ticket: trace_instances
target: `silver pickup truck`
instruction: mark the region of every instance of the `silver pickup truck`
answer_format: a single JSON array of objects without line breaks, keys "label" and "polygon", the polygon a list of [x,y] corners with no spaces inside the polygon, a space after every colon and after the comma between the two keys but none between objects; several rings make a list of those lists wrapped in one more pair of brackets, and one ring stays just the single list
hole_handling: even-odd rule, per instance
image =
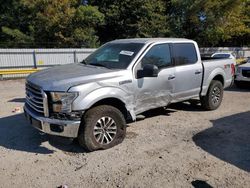
[{"label": "silver pickup truck", "polygon": [[222,59],[202,61],[197,43],[194,41],[185,39],[163,38],[157,38],[155,39],[128,39],[116,40],[105,44],[84,60],[79,63],[64,65],[48,69],[32,74],[27,78],[26,85],[26,102],[24,108],[26,117],[33,126],[43,132],[49,134],[72,138],[78,138],[80,144],[88,150],[93,151],[99,149],[107,149],[121,142],[125,137],[127,121],[135,121],[137,115],[148,110],[160,107],[164,107],[170,104],[195,98],[199,98],[204,109],[209,110],[214,110],[220,106],[223,96],[223,89],[231,85],[233,78],[235,61],[231,59]]}]

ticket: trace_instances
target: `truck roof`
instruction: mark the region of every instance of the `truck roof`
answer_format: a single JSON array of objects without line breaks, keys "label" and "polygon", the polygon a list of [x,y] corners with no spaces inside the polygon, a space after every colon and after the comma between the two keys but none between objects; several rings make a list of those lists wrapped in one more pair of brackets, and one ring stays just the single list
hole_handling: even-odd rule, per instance
[{"label": "truck roof", "polygon": [[118,39],[110,42],[113,43],[142,43],[147,44],[145,43],[160,42],[193,42],[195,41],[183,38],[133,38],[129,39]]}]

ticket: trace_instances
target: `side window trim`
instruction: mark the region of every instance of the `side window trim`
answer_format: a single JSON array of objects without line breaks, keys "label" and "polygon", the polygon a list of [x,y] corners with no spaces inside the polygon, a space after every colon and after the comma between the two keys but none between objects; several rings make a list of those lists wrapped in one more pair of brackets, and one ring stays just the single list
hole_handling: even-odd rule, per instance
[{"label": "side window trim", "polygon": [[175,57],[173,49],[173,43],[169,43],[170,51],[171,59],[171,63],[172,67],[175,67],[176,65],[175,60],[174,56]]},{"label": "side window trim", "polygon": [[133,67],[132,65],[132,70],[136,70],[137,66],[139,65],[141,60],[144,56],[150,49],[153,45],[154,47],[154,44],[152,43],[148,44],[147,46],[135,61]]}]

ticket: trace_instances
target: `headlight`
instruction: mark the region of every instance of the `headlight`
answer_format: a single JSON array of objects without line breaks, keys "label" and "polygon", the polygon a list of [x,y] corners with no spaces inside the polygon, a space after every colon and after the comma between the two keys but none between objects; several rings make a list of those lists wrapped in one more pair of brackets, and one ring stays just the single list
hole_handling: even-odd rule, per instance
[{"label": "headlight", "polygon": [[71,105],[72,103],[78,95],[78,93],[72,92],[73,93],[61,92],[51,92],[50,94],[52,102],[52,106],[53,112],[57,112],[66,113],[71,112]]}]

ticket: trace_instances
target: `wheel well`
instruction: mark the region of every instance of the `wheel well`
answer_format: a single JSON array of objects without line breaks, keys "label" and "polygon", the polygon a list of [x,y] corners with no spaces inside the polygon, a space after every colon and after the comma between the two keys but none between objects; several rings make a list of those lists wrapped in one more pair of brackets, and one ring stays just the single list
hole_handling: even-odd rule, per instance
[{"label": "wheel well", "polygon": [[218,75],[214,77],[213,80],[216,80],[221,82],[224,87],[224,79],[222,75]]},{"label": "wheel well", "polygon": [[125,104],[120,100],[116,98],[105,98],[107,99],[103,99],[97,102],[93,105],[92,106],[92,107],[102,105],[109,105],[114,107],[120,110],[124,116],[125,120],[128,121],[131,119],[132,119],[130,114],[128,110],[126,108]]}]

